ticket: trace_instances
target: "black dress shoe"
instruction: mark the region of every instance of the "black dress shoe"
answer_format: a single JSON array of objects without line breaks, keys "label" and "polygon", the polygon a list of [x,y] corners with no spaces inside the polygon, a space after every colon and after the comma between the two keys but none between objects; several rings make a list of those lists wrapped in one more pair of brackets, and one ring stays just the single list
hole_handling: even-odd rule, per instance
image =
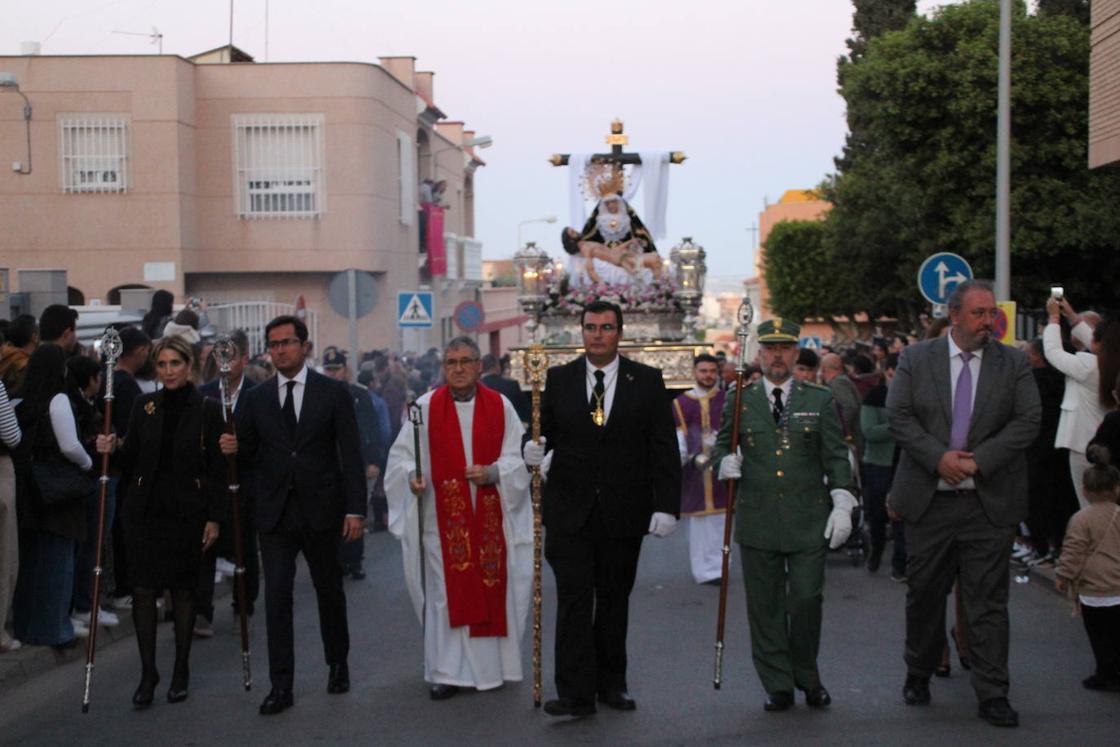
[{"label": "black dress shoe", "polygon": [[430,699],[436,701],[449,699],[458,693],[460,689],[457,685],[438,683],[432,685],[429,690]]},{"label": "black dress shoe", "polygon": [[908,675],[905,682],[903,691],[904,702],[908,705],[925,705],[930,703],[931,699],[929,687],[929,679],[912,675]]},{"label": "black dress shoe", "polygon": [[349,692],[350,686],[348,665],[345,661],[340,663],[330,665],[327,690],[328,694],[339,694]]},{"label": "black dress shoe", "polygon": [[636,701],[624,690],[615,691],[600,693],[598,697],[599,702],[615,710],[631,711],[636,709]]},{"label": "black dress shoe", "polygon": [[186,700],[188,696],[189,680],[189,670],[185,665],[181,667],[177,667],[173,673],[171,683],[166,697],[169,703],[178,703]]},{"label": "black dress shoe", "polygon": [[366,579],[366,574],[362,568],[356,568],[350,571],[350,575],[352,579],[358,581]]},{"label": "black dress shoe", "polygon": [[553,716],[566,716],[583,717],[595,714],[596,710],[594,703],[573,700],[568,698],[560,698],[558,699],[546,701],[543,706],[543,709],[546,714]]},{"label": "black dress shoe", "polygon": [[1019,723],[1019,715],[1010,705],[1006,697],[998,697],[981,702],[978,711],[978,716],[992,725],[1003,727],[1017,727]]},{"label": "black dress shoe", "polygon": [[794,705],[794,696],[792,692],[786,691],[778,691],[768,695],[768,697],[764,704],[764,710],[768,712],[778,712],[787,710]]},{"label": "black dress shoe", "polygon": [[1090,690],[1113,692],[1120,692],[1120,678],[1111,678],[1102,676],[1095,673],[1082,680],[1083,687]]},{"label": "black dress shoe", "polygon": [[291,690],[282,690],[273,688],[270,692],[260,706],[259,711],[261,715],[275,715],[293,706],[294,702],[293,696]]},{"label": "black dress shoe", "polygon": [[816,708],[825,708],[832,704],[831,697],[824,685],[819,685],[814,688],[804,689],[806,703],[809,707]]},{"label": "black dress shoe", "polygon": [[145,708],[151,705],[154,699],[154,691],[159,681],[158,673],[150,677],[142,676],[142,679],[133,696],[132,701],[133,705],[138,708]]},{"label": "black dress shoe", "polygon": [[866,564],[866,567],[869,572],[874,573],[878,572],[880,567],[884,548],[880,546],[879,548],[873,547],[869,553]]}]

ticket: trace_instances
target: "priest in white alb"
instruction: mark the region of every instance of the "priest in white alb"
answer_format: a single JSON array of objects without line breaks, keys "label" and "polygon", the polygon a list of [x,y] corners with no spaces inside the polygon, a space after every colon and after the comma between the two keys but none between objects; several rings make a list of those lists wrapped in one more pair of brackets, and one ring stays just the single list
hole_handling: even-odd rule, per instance
[{"label": "priest in white alb", "polygon": [[530,478],[520,454],[523,428],[511,403],[501,394],[480,384],[481,358],[477,344],[466,336],[450,341],[442,355],[445,384],[417,399],[422,422],[420,428],[421,476],[417,478],[414,427],[406,422],[389,453],[384,483],[389,505],[389,531],[402,542],[405,581],[424,632],[424,675],[432,700],[449,699],[465,686],[485,691],[522,678],[521,643],[531,598],[532,576],[532,509],[529,494]]}]

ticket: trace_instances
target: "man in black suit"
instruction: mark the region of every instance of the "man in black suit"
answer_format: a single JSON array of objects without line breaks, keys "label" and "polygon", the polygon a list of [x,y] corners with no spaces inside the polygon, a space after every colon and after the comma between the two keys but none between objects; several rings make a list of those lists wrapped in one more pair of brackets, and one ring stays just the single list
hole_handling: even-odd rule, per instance
[{"label": "man in black suit", "polygon": [[[259,593],[260,577],[255,527],[253,517],[255,506],[255,475],[253,470],[247,469],[238,474],[240,486],[238,493],[241,504],[240,517],[245,575],[247,614],[251,616]],[[199,584],[196,594],[196,620],[194,632],[197,637],[209,637],[213,635],[212,622],[214,618],[213,598],[216,560],[219,556],[234,558],[233,542],[230,532],[231,527],[224,527],[218,541],[204,554]],[[248,338],[244,331],[237,329],[230,334],[230,340],[237,352],[230,363],[229,394],[233,407],[235,430],[239,430],[245,407],[245,395],[258,385],[243,374],[250,359]],[[200,386],[199,393],[222,403],[220,379],[215,379]],[[233,607],[236,614],[238,602],[234,593]]]},{"label": "man in black suit", "polygon": [[[388,433],[380,433],[377,415],[370,393],[366,387],[350,383],[350,373],[346,353],[331,345],[323,353],[323,370],[326,375],[347,385],[353,403],[360,440],[360,450],[366,482],[368,496],[380,473],[380,465],[384,460],[384,452],[389,447],[386,443]],[[364,531],[358,539],[343,546],[341,554],[344,575],[349,575],[355,580],[362,580],[367,576],[363,570],[364,550]]]},{"label": "man in black suit", "polygon": [[1017,727],[1019,714],[1008,704],[1009,594],[1009,558],[1017,526],[1027,517],[1028,495],[1026,453],[1040,427],[1040,396],[1024,353],[990,339],[999,311],[991,284],[981,281],[959,283],[948,300],[951,327],[948,335],[905,347],[886,399],[891,434],[902,449],[888,504],[904,521],[908,553],[904,701],[910,706],[930,703],[929,682],[945,645],[946,596],[955,579],[961,591],[971,654],[971,683],[980,703],[977,715],[996,726]]},{"label": "man in black suit", "polygon": [[481,383],[486,386],[504,395],[513,406],[523,424],[529,423],[531,419],[530,405],[527,398],[516,381],[502,376],[502,365],[500,359],[492,354],[485,354],[482,359],[482,372]]},{"label": "man in black suit", "polygon": [[542,443],[527,442],[523,451],[527,463],[548,472],[543,497],[543,522],[547,529],[545,555],[555,574],[558,599],[555,653],[557,698],[543,705],[549,715],[588,716],[596,711],[595,700],[617,710],[633,710],[637,704],[626,692],[628,597],[633,587],[642,539],[649,532],[663,537],[673,530],[680,510],[681,470],[670,400],[660,370],[618,356],[623,321],[620,307],[606,302],[592,302],[580,316],[585,354],[565,365],[549,369],[542,403]]},{"label": "man in black suit", "polygon": [[276,714],[293,705],[292,687],[294,678],[293,589],[297,554],[303,552],[316,590],[326,662],[329,666],[328,694],[349,691],[348,653],[349,639],[342,571],[338,556],[340,540],[353,541],[361,535],[366,510],[365,485],[353,404],[347,387],[309,369],[304,362],[309,349],[307,326],[295,316],[280,316],[266,325],[266,340],[277,374],[245,395],[245,408],[236,438],[224,433],[220,442],[224,453],[242,453],[244,461],[257,466],[257,522],[264,571],[271,691],[259,708],[262,715]]}]

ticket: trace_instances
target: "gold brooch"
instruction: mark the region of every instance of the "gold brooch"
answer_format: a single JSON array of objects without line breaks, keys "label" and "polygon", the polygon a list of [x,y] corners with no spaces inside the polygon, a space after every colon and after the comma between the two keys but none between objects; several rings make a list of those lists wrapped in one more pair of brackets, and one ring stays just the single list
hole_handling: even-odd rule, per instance
[{"label": "gold brooch", "polygon": [[154,401],[149,400],[144,407],[145,412],[149,415],[155,414],[156,406]]}]

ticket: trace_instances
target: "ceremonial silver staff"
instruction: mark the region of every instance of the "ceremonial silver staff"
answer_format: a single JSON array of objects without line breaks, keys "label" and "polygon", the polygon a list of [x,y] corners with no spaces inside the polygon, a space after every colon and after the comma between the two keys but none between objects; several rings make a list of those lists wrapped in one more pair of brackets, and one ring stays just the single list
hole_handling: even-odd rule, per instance
[{"label": "ceremonial silver staff", "polygon": [[[739,480],[731,479],[726,482],[727,496],[724,533],[722,549],[722,567],[715,651],[714,688],[720,690],[722,679],[722,666],[729,574],[729,565],[734,504]],[[737,372],[729,455],[734,455],[738,452],[740,440],[739,430],[742,407],[742,394],[744,389],[750,327],[753,317],[753,309],[749,297],[745,297],[737,312],[739,326],[737,332],[739,346],[736,368]]]},{"label": "ceremonial silver staff", "polygon": [[[542,579],[541,575],[542,537],[541,496],[542,478],[540,466],[529,467],[532,478],[531,491],[533,518],[533,650],[532,655],[533,677],[533,698],[535,707],[540,707],[542,702]],[[531,435],[534,442],[540,443],[541,431],[541,390],[548,368],[548,356],[539,343],[535,343],[523,352],[523,366],[531,387],[532,398],[531,421]]]},{"label": "ceremonial silver staff", "polygon": [[[252,688],[251,660],[247,615],[247,602],[243,540],[240,509],[240,489],[236,454],[230,454],[225,456],[227,461],[228,487],[231,504],[231,514],[235,567],[235,592],[237,597],[243,680],[243,687],[247,692]],[[211,353],[219,365],[219,383],[226,433],[236,437],[236,432],[230,383],[231,364],[235,357],[243,354],[226,334],[217,338]]]},{"label": "ceremonial silver staff", "polygon": [[[87,661],[85,669],[84,689],[82,703],[82,713],[88,713],[90,703],[91,685],[96,649],[96,640],[98,627],[102,569],[102,546],[104,541],[106,506],[108,491],[110,454],[106,452],[101,455],[101,472],[99,485],[98,525],[96,539],[95,564],[92,575],[93,587],[90,609],[90,628],[87,643]],[[122,352],[122,344],[118,331],[108,326],[100,339],[100,350],[105,367],[105,390],[102,435],[110,435],[112,428],[113,378],[113,370]]]},{"label": "ceremonial silver staff", "polygon": [[[421,619],[422,629],[426,628],[426,581],[424,535],[424,519],[423,490],[417,497],[418,536],[420,585],[423,602]],[[421,426],[423,425],[422,410],[413,395],[407,405],[409,420],[413,427],[415,463],[415,480],[423,480],[421,447]]]}]

